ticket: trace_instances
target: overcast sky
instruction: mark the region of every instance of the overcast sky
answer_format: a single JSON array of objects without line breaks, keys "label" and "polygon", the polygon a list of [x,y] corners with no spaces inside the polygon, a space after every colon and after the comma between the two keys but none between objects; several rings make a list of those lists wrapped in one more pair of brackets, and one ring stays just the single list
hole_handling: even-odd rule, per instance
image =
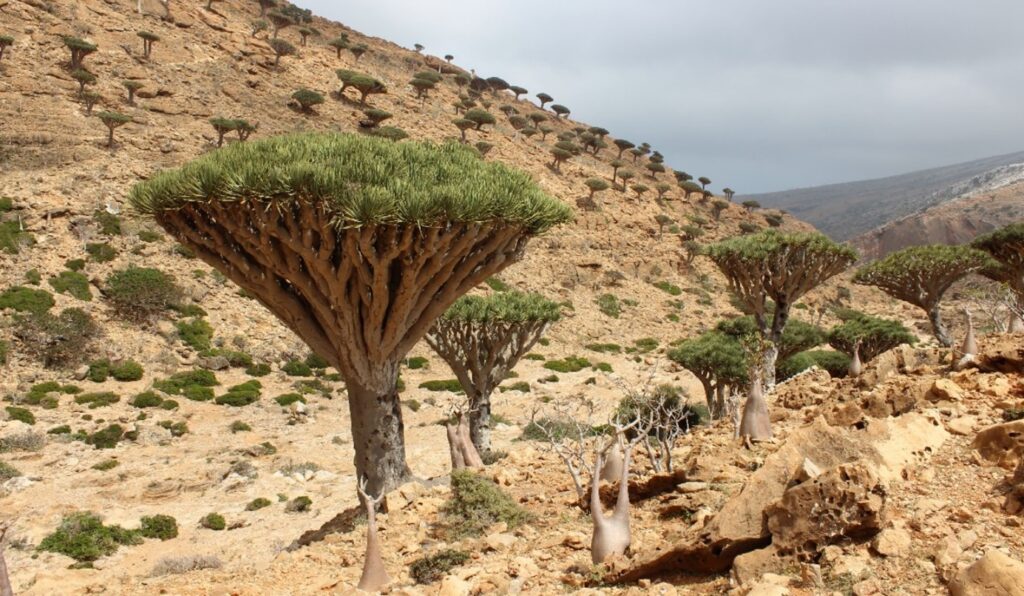
[{"label": "overcast sky", "polygon": [[421,42],[434,55],[454,54],[456,63],[485,77],[498,76],[535,94],[544,91],[572,109],[574,117],[637,143],[646,141],[666,155],[667,165],[733,188],[741,194],[871,178],[1024,150],[1024,1],[1003,0],[637,0],[631,3],[607,0],[299,0],[295,3],[363,32],[410,47]]}]

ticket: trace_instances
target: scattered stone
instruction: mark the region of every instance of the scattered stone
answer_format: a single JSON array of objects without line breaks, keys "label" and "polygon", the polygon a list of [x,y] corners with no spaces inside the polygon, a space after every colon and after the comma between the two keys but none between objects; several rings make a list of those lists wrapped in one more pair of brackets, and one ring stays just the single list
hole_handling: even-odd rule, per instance
[{"label": "scattered stone", "polygon": [[959,572],[949,585],[951,596],[1024,596],[1024,564],[996,550],[990,550],[979,560],[965,569]]},{"label": "scattered stone", "polygon": [[1011,470],[1024,455],[1024,420],[1018,420],[988,427],[980,431],[973,442],[973,446],[985,460]]},{"label": "scattered stone", "polygon": [[911,544],[911,536],[907,531],[900,529],[884,529],[875,538],[872,543],[872,548],[879,554],[886,557],[899,557],[905,555]]},{"label": "scattered stone", "polygon": [[962,400],[964,396],[964,390],[958,385],[950,379],[941,378],[935,380],[928,392],[927,397],[930,401],[936,402],[941,401],[951,401],[956,402]]}]

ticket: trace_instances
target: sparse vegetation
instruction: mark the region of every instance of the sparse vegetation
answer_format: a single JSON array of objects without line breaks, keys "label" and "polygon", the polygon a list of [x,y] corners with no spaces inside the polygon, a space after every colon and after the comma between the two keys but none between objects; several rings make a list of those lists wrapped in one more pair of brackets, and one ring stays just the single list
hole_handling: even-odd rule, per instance
[{"label": "sparse vegetation", "polygon": [[410,563],[410,575],[417,584],[425,585],[434,583],[445,577],[451,570],[463,564],[469,560],[470,556],[468,552],[452,549],[445,549],[433,554],[422,557]]},{"label": "sparse vegetation", "polygon": [[90,512],[79,512],[64,517],[57,529],[40,542],[38,550],[62,554],[82,563],[89,563],[116,552],[120,546],[135,545],[142,542],[142,538],[135,532],[113,525],[104,525],[100,517]]},{"label": "sparse vegetation", "polygon": [[457,539],[469,536],[478,536],[489,527],[500,522],[505,523],[510,530],[530,521],[530,514],[520,507],[490,479],[468,470],[456,470],[451,475],[451,496],[442,509],[446,535],[451,539]]}]

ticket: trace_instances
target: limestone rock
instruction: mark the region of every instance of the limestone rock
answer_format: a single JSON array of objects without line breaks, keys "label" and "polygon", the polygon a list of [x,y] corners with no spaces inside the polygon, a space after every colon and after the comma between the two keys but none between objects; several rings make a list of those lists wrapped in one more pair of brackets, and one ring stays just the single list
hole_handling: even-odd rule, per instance
[{"label": "limestone rock", "polygon": [[1024,373],[1024,334],[1004,334],[988,340],[982,348],[977,360],[983,370],[994,370],[1009,373]]},{"label": "limestone rock", "polygon": [[471,587],[469,583],[462,579],[453,575],[445,577],[441,582],[438,596],[469,596]]},{"label": "limestone rock", "polygon": [[886,514],[885,490],[877,474],[864,462],[855,462],[835,467],[814,478],[787,490],[779,501],[765,509],[767,525],[772,535],[772,544],[784,555],[800,554],[813,556],[824,546],[843,540],[864,538],[878,533],[885,520]]},{"label": "limestone rock", "polygon": [[946,422],[945,426],[948,431],[953,434],[963,436],[970,435],[977,423],[977,418],[974,416],[963,416]]},{"label": "limestone rock", "polygon": [[964,396],[964,392],[962,388],[950,379],[939,378],[935,381],[931,387],[927,396],[930,401],[958,401],[962,400]]},{"label": "limestone rock", "polygon": [[1024,458],[1022,458],[1017,467],[1015,472],[1009,481],[1010,489],[1006,497],[1004,508],[1008,514],[1024,514]]},{"label": "limestone rock", "polygon": [[906,530],[900,529],[884,529],[875,538],[872,543],[872,548],[879,554],[888,557],[897,557],[905,555],[911,544],[911,536]]},{"label": "limestone rock", "polygon": [[1009,469],[1014,467],[1024,454],[1024,420],[1018,420],[988,427],[980,431],[974,440],[973,446],[985,460]]},{"label": "limestone rock", "polygon": [[958,573],[949,585],[950,593],[954,596],[1024,596],[1024,564],[1003,554],[996,550],[991,550],[975,563]]}]

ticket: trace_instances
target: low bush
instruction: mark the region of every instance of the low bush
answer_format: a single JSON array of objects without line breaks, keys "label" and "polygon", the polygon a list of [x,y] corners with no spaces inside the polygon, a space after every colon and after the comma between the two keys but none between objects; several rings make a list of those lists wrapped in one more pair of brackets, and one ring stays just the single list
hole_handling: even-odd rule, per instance
[{"label": "low bush", "polygon": [[159,514],[152,516],[145,516],[140,519],[141,526],[139,532],[140,535],[146,538],[157,539],[164,541],[172,539],[178,536],[178,526],[175,517]]},{"label": "low bush", "polygon": [[83,393],[76,396],[74,402],[80,405],[88,405],[89,409],[95,409],[111,405],[120,401],[120,397],[112,392],[93,392],[89,393]]},{"label": "low bush", "polygon": [[525,381],[520,381],[507,386],[502,386],[501,389],[502,392],[510,391],[514,391],[524,393],[529,393],[531,389],[529,383]]},{"label": "low bush", "polygon": [[301,395],[297,393],[289,393],[287,394],[283,394],[276,397],[274,399],[280,406],[285,407],[297,402],[307,403],[307,400]]},{"label": "low bush", "polygon": [[250,380],[250,381],[230,387],[224,395],[219,396],[215,399],[215,403],[219,405],[225,405],[235,407],[241,407],[249,405],[259,400],[262,386],[260,382],[256,380]]},{"label": "low bush", "polygon": [[246,507],[246,511],[255,511],[269,506],[272,504],[270,500],[262,497],[255,499],[248,503]]},{"label": "low bush", "polygon": [[82,301],[92,301],[92,295],[88,278],[84,274],[73,271],[62,271],[61,273],[49,279],[49,283],[58,294],[68,294]]},{"label": "low bush", "polygon": [[106,280],[105,296],[120,316],[133,322],[146,322],[180,301],[182,292],[172,277],[157,269],[136,267],[132,266],[112,273]]},{"label": "low bush", "polygon": [[183,421],[175,422],[168,420],[158,422],[158,426],[169,431],[172,436],[176,438],[188,433],[189,431],[187,424]]},{"label": "low bush", "polygon": [[649,338],[643,338],[633,341],[637,351],[642,354],[649,352],[657,348],[660,342],[657,339],[648,337]]},{"label": "low bush", "polygon": [[607,316],[614,318],[618,318],[622,311],[620,303],[616,295],[611,294],[603,294],[596,299],[596,303],[600,311]]},{"label": "low bush", "polygon": [[15,318],[14,334],[20,340],[23,351],[28,354],[39,358],[45,367],[69,367],[78,364],[88,352],[88,346],[100,333],[100,328],[89,314],[77,308],[69,308],[56,315],[45,312]]},{"label": "low bush", "polygon": [[212,371],[198,369],[194,370],[177,373],[166,379],[154,381],[154,388],[170,395],[185,395],[184,390],[190,387],[202,387],[207,388],[216,386],[220,384],[215,375]]},{"label": "low bush", "polygon": [[258,377],[262,377],[267,375],[271,372],[271,368],[268,364],[264,363],[254,363],[246,368],[245,373],[251,376]]},{"label": "low bush", "polygon": [[307,496],[299,496],[292,500],[286,505],[285,510],[288,513],[297,513],[306,512],[310,510],[313,501]]},{"label": "low bush", "polygon": [[497,523],[505,523],[509,529],[513,529],[529,521],[530,515],[496,484],[490,479],[467,470],[456,470],[451,475],[451,483],[452,495],[442,508],[446,535],[451,539],[480,535],[489,527]]},{"label": "low bush", "polygon": [[229,427],[229,430],[233,433],[244,432],[248,432],[252,430],[251,426],[245,422],[239,421],[233,421]]},{"label": "low bush", "polygon": [[659,281],[652,284],[657,288],[673,296],[678,296],[682,294],[682,290],[681,288],[666,281]]},{"label": "low bush", "polygon": [[459,394],[464,393],[464,391],[461,385],[457,379],[447,379],[443,380],[431,380],[420,383],[419,388],[425,389],[429,391],[436,392],[446,391]]},{"label": "low bush", "polygon": [[62,554],[82,563],[89,563],[114,553],[123,545],[135,545],[143,542],[138,533],[115,525],[107,526],[103,524],[101,518],[91,512],[79,512],[64,517],[56,531],[45,537],[38,546],[38,550]]},{"label": "low bush", "polygon": [[223,566],[221,562],[216,556],[203,556],[187,555],[189,556],[171,557],[165,557],[159,560],[154,566],[150,573],[151,577],[180,574],[206,569],[218,569]]},{"label": "low bush", "polygon": [[442,579],[453,569],[467,562],[470,557],[469,553],[460,550],[444,549],[432,555],[428,555],[415,560],[410,565],[410,575],[416,583],[422,585],[434,583]]},{"label": "low bush", "polygon": [[299,360],[291,360],[284,365],[281,369],[287,376],[302,377],[308,377],[313,375],[312,368],[304,362]]},{"label": "low bush", "polygon": [[89,256],[91,261],[97,263],[104,263],[112,261],[116,258],[117,252],[110,244],[105,242],[103,243],[88,243],[85,248],[86,252]]},{"label": "low bush", "polygon": [[0,438],[0,453],[15,452],[25,451],[26,452],[35,452],[40,450],[45,446],[46,440],[45,435],[29,430],[21,433],[11,434]]},{"label": "low bush", "polygon": [[108,471],[120,465],[119,461],[115,459],[107,459],[92,466],[92,469],[99,471]]},{"label": "low bush", "polygon": [[124,430],[119,424],[112,424],[107,427],[86,436],[84,440],[85,443],[92,446],[97,449],[113,449],[124,437]]},{"label": "low bush", "polygon": [[606,353],[617,354],[621,353],[622,349],[620,345],[612,343],[593,343],[585,345],[585,348],[592,351],[600,353]]},{"label": "low bush", "polygon": [[100,234],[110,237],[120,236],[122,232],[120,216],[98,208],[93,214],[93,219],[99,229]]},{"label": "low bush", "polygon": [[33,425],[36,423],[36,419],[33,413],[26,408],[15,406],[7,406],[5,409],[9,418],[10,419],[19,421],[29,425]]},{"label": "low bush", "polygon": [[215,513],[209,513],[200,520],[200,526],[204,528],[216,531],[223,531],[226,527],[226,522],[224,517],[218,513],[214,512]]},{"label": "low bush", "polygon": [[12,465],[2,461],[0,461],[0,482],[4,482],[13,478],[22,476],[22,473]]},{"label": "low bush", "polygon": [[213,328],[205,319],[199,318],[195,318],[190,320],[178,321],[175,326],[181,341],[196,351],[202,353],[210,352],[213,333]]},{"label": "low bush", "polygon": [[0,293],[0,310],[9,309],[22,313],[39,314],[44,313],[54,306],[55,301],[51,293],[44,290],[38,290],[21,286],[14,286]]},{"label": "low bush", "polygon": [[405,366],[411,370],[417,370],[427,368],[428,364],[428,358],[420,357],[412,357],[405,359]]},{"label": "low bush", "polygon": [[132,360],[126,360],[111,366],[110,373],[114,379],[121,382],[127,382],[140,380],[144,374],[144,369],[141,364]]},{"label": "low bush", "polygon": [[591,366],[590,361],[585,358],[573,356],[569,356],[564,359],[558,360],[552,360],[545,363],[544,368],[561,373],[571,373],[580,371]]},{"label": "low bush", "polygon": [[137,408],[152,408],[161,406],[164,400],[153,391],[146,391],[135,396],[130,403],[133,406]]}]

